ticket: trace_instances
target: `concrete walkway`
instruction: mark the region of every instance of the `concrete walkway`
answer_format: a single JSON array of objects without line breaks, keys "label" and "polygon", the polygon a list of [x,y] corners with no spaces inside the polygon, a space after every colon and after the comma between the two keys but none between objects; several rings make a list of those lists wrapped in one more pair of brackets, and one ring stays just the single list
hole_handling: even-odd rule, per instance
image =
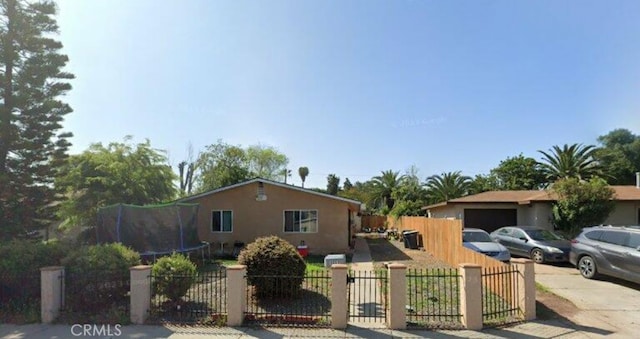
[{"label": "concrete walkway", "polygon": [[349,324],[355,326],[373,328],[385,328],[385,312],[382,297],[380,282],[376,277],[369,247],[365,238],[356,238],[355,243],[351,266],[354,280],[349,287],[350,291],[349,310],[350,313]]}]

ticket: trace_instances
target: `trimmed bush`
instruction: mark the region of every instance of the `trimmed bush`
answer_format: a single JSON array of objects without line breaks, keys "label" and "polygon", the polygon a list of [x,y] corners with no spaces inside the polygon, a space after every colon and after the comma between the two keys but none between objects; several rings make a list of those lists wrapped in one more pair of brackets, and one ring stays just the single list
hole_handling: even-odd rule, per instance
[{"label": "trimmed bush", "polygon": [[131,249],[120,244],[105,244],[79,248],[61,261],[66,268],[66,282],[68,306],[73,309],[84,310],[95,309],[109,305],[116,301],[123,299],[128,294],[130,283],[130,267],[140,264],[140,255]]},{"label": "trimmed bush", "polygon": [[300,290],[304,277],[306,265],[304,259],[300,256],[295,247],[286,241],[276,236],[261,237],[249,244],[241,252],[238,258],[238,263],[247,266],[247,275],[248,283],[254,287],[256,296],[261,297],[289,297],[294,295]]},{"label": "trimmed bush", "polygon": [[0,282],[1,295],[7,298],[30,299],[38,298],[40,294],[40,267],[53,266],[60,265],[61,260],[69,252],[68,248],[65,244],[57,242],[47,242],[28,240],[14,240],[6,243],[0,244],[0,276],[2,279]]},{"label": "trimmed bush", "polygon": [[196,265],[190,261],[188,257],[174,252],[171,256],[159,258],[153,266],[152,271],[154,278],[154,289],[155,293],[162,295],[174,302],[179,301],[187,292],[195,280],[196,274]]}]

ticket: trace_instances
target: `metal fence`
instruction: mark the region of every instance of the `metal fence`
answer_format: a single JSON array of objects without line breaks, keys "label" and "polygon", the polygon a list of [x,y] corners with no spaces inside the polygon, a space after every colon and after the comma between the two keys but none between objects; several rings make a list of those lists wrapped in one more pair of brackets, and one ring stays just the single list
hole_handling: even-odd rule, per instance
[{"label": "metal fence", "polygon": [[130,277],[129,270],[105,271],[87,271],[67,269],[61,279],[64,279],[64,293],[60,293],[64,299],[64,305],[58,320],[63,323],[112,323],[127,324],[130,320]]},{"label": "metal fence", "polygon": [[331,276],[328,270],[307,271],[304,276],[281,276],[259,275],[248,275],[247,280],[245,324],[266,326],[270,325],[285,326],[324,327],[330,325],[331,298],[330,294],[331,286]]},{"label": "metal fence", "polygon": [[24,272],[9,274],[3,273],[0,279],[0,323],[31,323],[40,321],[40,294],[41,290],[40,285],[40,272]]},{"label": "metal fence", "polygon": [[486,325],[498,325],[507,323],[520,321],[522,313],[518,306],[518,269],[514,266],[505,266],[507,267],[484,268],[482,272],[482,303],[483,323]]},{"label": "metal fence", "polygon": [[[151,275],[152,302],[149,321],[164,323],[197,323],[203,325],[224,325],[226,320],[227,312],[227,271],[223,266],[214,270],[198,272],[194,275],[189,276],[179,275]],[[191,279],[190,286],[183,296],[170,296],[159,294],[158,283],[161,281],[179,284]]]},{"label": "metal fence", "polygon": [[457,269],[449,268],[439,268],[435,269],[408,269],[406,274],[407,290],[407,322],[409,327],[448,328],[456,329],[462,327],[460,313],[459,288],[460,275]]},{"label": "metal fence", "polygon": [[370,322],[385,323],[386,319],[388,303],[388,272],[385,268],[373,271],[349,271],[348,282],[349,306],[348,310],[349,314],[349,321],[354,322]]}]

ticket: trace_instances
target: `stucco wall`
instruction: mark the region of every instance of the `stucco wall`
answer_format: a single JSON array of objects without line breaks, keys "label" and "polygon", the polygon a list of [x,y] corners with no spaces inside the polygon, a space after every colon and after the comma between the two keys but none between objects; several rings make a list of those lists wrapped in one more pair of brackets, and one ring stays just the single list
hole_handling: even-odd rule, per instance
[{"label": "stucco wall", "polygon": [[638,210],[640,207],[640,203],[631,201],[622,201],[617,203],[614,211],[612,212],[604,223],[604,224],[619,225],[638,225],[640,222],[638,219]]},{"label": "stucco wall", "polygon": [[554,229],[549,220],[551,213],[551,205],[548,203],[534,203],[530,205],[520,205],[513,203],[482,203],[466,204],[453,204],[432,209],[431,214],[431,218],[453,218],[463,220],[464,225],[464,209],[517,209],[517,221],[518,225],[536,226],[550,229]]},{"label": "stucco wall", "polygon": [[[231,249],[235,241],[240,241],[246,244],[261,236],[276,235],[297,246],[303,239],[311,253],[344,253],[349,249],[348,223],[349,203],[264,183],[264,191],[267,196],[267,201],[256,201],[258,183],[252,183],[188,201],[200,204],[198,216],[198,233],[201,240],[211,242],[213,251],[219,249],[221,242],[226,242],[226,248]],[[318,233],[284,233],[284,210],[318,210]],[[211,232],[211,214],[212,210],[231,210],[233,214],[233,231],[229,233]]]}]

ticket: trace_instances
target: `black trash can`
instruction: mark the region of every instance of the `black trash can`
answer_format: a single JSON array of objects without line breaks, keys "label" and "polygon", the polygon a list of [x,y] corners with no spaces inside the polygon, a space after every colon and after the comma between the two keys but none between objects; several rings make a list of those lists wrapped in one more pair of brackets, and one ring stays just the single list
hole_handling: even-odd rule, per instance
[{"label": "black trash can", "polygon": [[405,231],[404,233],[403,231],[403,236],[405,248],[416,249],[418,249],[418,236],[419,232],[417,231]]}]

